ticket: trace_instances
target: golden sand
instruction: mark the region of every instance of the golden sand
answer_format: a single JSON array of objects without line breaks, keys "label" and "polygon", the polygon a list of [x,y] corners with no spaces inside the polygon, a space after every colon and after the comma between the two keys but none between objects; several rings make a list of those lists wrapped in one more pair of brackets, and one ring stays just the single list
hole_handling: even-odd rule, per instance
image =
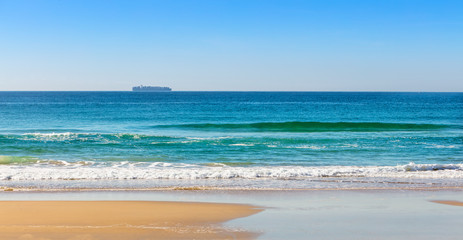
[{"label": "golden sand", "polygon": [[443,204],[455,206],[463,206],[463,202],[457,201],[440,200],[435,200],[437,201],[431,201],[433,202]]},{"label": "golden sand", "polygon": [[234,230],[228,230],[221,227],[220,223],[233,219],[248,216],[261,211],[252,206],[236,204],[197,203],[175,202],[125,201],[0,201],[0,239],[41,240],[67,239],[72,240],[120,240],[125,239],[129,240],[160,239],[249,239],[257,236],[252,233]]}]

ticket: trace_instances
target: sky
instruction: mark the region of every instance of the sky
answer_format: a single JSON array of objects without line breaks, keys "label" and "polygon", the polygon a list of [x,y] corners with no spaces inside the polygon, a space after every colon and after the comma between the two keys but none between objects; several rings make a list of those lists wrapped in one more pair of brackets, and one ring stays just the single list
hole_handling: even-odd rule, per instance
[{"label": "sky", "polygon": [[179,91],[463,91],[463,1],[389,0],[360,1],[352,0],[280,0],[122,0],[0,0],[0,91],[123,91],[137,85],[169,86]]}]

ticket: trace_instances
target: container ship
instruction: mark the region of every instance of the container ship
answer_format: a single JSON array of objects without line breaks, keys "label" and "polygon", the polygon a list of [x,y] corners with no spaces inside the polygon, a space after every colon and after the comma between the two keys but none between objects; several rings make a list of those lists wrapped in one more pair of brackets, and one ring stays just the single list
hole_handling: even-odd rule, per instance
[{"label": "container ship", "polygon": [[142,86],[137,86],[132,88],[133,91],[140,92],[168,92],[173,90],[169,87],[151,86],[146,86],[140,85]]}]

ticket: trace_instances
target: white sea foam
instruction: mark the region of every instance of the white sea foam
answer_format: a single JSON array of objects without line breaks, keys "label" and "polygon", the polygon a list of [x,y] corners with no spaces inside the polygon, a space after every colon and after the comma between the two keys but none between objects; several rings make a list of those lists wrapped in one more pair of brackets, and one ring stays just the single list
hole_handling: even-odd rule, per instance
[{"label": "white sea foam", "polygon": [[455,145],[445,145],[434,144],[424,147],[427,148],[447,148],[451,149],[453,148],[457,148],[457,146]]},{"label": "white sea foam", "polygon": [[229,146],[254,146],[254,144],[239,143],[237,144],[229,144]]},{"label": "white sea foam", "polygon": [[326,146],[322,146],[306,145],[299,145],[297,146],[289,146],[284,148],[288,148],[301,149],[307,149],[318,150],[326,148]]},{"label": "white sea foam", "polygon": [[357,144],[346,144],[341,147],[345,148],[357,148],[360,146]]},{"label": "white sea foam", "polygon": [[[77,140],[84,141],[90,139],[103,139],[109,137],[113,137],[118,139],[127,138],[137,140],[148,135],[135,134],[129,133],[110,133],[106,134],[98,133],[92,133],[60,132],[52,132],[48,133],[36,132],[29,133],[25,133],[21,135],[27,140],[41,140],[54,141]],[[154,137],[164,137],[162,136],[151,136]],[[168,137],[171,138],[173,137]]]},{"label": "white sea foam", "polygon": [[57,133],[51,132],[53,133],[26,133],[22,135],[26,137],[26,139],[34,140],[51,141],[61,141],[74,139],[78,137],[78,135],[77,133],[67,132],[61,133]]},{"label": "white sea foam", "polygon": [[241,138],[241,137],[225,136],[221,137],[186,137],[187,139],[198,140],[215,140],[230,139],[234,139]]},{"label": "white sea foam", "polygon": [[267,179],[305,179],[325,177],[343,177],[347,178],[356,177],[385,178],[435,179],[463,179],[463,164],[417,164],[411,163],[406,165],[390,166],[333,166],[311,167],[289,166],[232,167],[220,164],[206,166],[202,165],[166,163],[162,162],[148,163],[119,162],[110,164],[106,163],[68,163],[60,160],[60,164],[42,162],[37,164],[19,165],[0,165],[0,180],[71,180],[80,179],[91,180],[106,179],[110,180],[135,179],[143,179],[147,180],[156,179]]},{"label": "white sea foam", "polygon": [[53,133],[55,132],[49,133],[40,133],[34,132],[36,133],[25,133],[22,135],[26,136],[30,135],[30,136],[47,137],[62,137],[64,136],[66,137],[77,134],[75,133],[70,132],[58,133]]}]

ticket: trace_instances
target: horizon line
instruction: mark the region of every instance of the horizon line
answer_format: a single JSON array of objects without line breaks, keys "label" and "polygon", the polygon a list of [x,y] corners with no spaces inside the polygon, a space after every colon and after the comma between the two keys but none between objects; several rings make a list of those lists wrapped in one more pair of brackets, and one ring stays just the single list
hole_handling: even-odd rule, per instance
[{"label": "horizon line", "polygon": [[[374,93],[463,93],[463,91],[404,91],[398,90],[399,91],[366,90],[352,90],[354,91],[346,90],[306,90],[308,91],[300,90],[282,90],[278,91],[270,90],[174,90],[170,91],[140,91],[138,92],[160,93],[183,92],[343,92],[348,93],[346,92],[358,93],[362,92],[367,93],[367,92]],[[0,92],[137,92],[130,90],[0,90]]]}]

